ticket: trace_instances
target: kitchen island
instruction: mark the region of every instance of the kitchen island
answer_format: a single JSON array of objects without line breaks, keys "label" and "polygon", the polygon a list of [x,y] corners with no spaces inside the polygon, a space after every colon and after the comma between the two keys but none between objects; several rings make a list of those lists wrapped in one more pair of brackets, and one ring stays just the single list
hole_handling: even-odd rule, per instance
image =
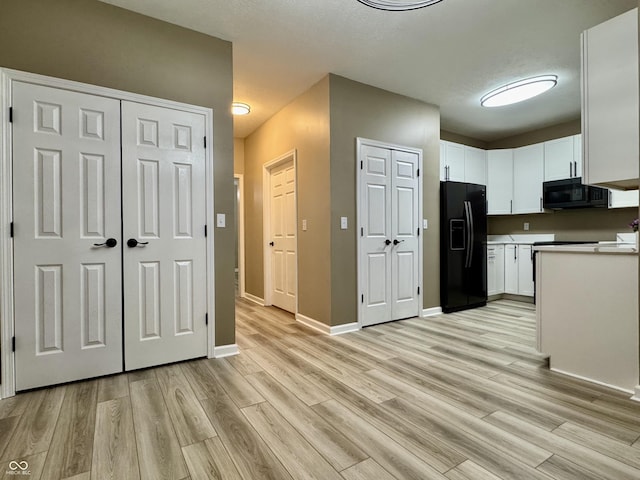
[{"label": "kitchen island", "polygon": [[580,245],[537,246],[536,270],[537,338],[539,351],[550,356],[550,369],[635,394],[640,400],[639,379],[640,374],[639,361],[640,352],[638,304],[638,252],[635,244],[588,244]]}]

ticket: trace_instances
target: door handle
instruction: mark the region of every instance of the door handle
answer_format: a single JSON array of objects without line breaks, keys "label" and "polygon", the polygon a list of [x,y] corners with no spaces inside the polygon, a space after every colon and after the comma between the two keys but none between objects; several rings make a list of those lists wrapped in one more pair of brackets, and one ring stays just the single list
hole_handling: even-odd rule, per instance
[{"label": "door handle", "polygon": [[131,238],[127,240],[127,246],[131,248],[134,248],[140,245],[144,246],[148,244],[150,242],[140,242],[136,239],[135,238]]},{"label": "door handle", "polygon": [[94,243],[93,245],[96,247],[103,247],[112,248],[116,246],[118,242],[115,238],[109,238],[103,243]]},{"label": "door handle", "polygon": [[387,246],[391,244],[391,241],[388,239],[385,240],[385,245]]},{"label": "door handle", "polygon": [[269,246],[273,247],[274,246],[274,242],[272,240],[270,243],[269,241]]},{"label": "door handle", "polygon": [[404,242],[404,240],[397,241],[399,240],[395,239],[393,241],[394,246],[398,245],[400,243]]}]

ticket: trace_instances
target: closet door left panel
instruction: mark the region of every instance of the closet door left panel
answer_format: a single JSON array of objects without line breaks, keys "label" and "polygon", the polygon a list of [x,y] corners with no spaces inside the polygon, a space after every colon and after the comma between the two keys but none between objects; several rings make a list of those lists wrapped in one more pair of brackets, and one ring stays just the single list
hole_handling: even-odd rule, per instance
[{"label": "closet door left panel", "polygon": [[13,132],[14,278],[15,291],[16,391],[104,375],[122,371],[121,216],[120,104],[118,100],[14,81],[12,86]]}]

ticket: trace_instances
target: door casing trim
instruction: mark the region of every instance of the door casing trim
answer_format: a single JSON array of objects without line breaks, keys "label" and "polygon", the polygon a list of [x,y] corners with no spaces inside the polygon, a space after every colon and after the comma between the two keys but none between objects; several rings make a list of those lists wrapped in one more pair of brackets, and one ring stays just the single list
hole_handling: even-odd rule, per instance
[{"label": "door casing trim", "polygon": [[294,149],[268,162],[263,165],[263,243],[264,247],[263,252],[264,278],[264,306],[271,306],[272,302],[271,287],[272,289],[271,275],[272,267],[271,263],[270,247],[267,240],[271,237],[271,222],[270,218],[271,208],[270,198],[271,188],[271,170],[290,161],[293,163],[295,179],[295,197],[296,237],[295,241],[296,247],[296,302],[294,315],[298,313],[299,291],[299,282],[298,269],[299,265],[298,238],[297,223],[298,225],[298,182],[297,151]]},{"label": "door casing trim", "polygon": [[[357,229],[356,233],[357,239],[357,323],[359,328],[363,328],[363,322],[365,309],[362,308],[361,295],[363,295],[366,282],[364,268],[361,261],[362,248],[362,238],[359,232],[363,225],[362,219],[365,218],[365,207],[360,200],[361,196],[363,171],[360,167],[360,162],[364,160],[361,155],[362,146],[370,146],[399,151],[414,153],[418,155],[418,170],[423,173],[423,150],[419,148],[408,147],[359,137],[356,137],[356,195]],[[415,313],[417,317],[421,316],[423,309],[424,282],[423,275],[423,259],[424,233],[422,233],[418,242],[418,281],[420,289],[418,296],[418,307]],[[424,176],[419,176],[418,181],[418,214],[419,222],[422,223],[423,215],[423,180]],[[417,225],[421,232],[425,232],[421,225]]]},{"label": "door casing trim", "polygon": [[209,234],[206,239],[207,279],[207,310],[209,314],[209,324],[207,330],[207,356],[212,359],[215,353],[215,291],[214,246],[215,242],[213,144],[213,110],[209,108],[98,86],[0,67],[0,186],[1,190],[0,195],[0,344],[2,364],[0,371],[0,399],[15,395],[15,360],[11,339],[14,334],[14,325],[13,242],[10,236],[10,224],[13,220],[12,215],[13,210],[12,161],[12,125],[9,121],[9,109],[12,105],[12,83],[17,81],[126,101],[173,109],[203,115],[205,119],[205,133],[207,146],[205,150],[206,200],[206,219]]}]

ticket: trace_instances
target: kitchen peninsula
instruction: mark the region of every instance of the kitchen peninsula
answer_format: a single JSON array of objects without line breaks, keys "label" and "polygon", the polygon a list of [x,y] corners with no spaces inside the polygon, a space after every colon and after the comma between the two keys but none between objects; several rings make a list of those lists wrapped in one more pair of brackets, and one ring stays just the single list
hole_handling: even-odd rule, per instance
[{"label": "kitchen peninsula", "polygon": [[536,247],[537,309],[537,331],[538,351],[550,355],[550,369],[638,395],[639,362],[638,281],[638,250],[635,244],[602,244],[546,246]]}]

